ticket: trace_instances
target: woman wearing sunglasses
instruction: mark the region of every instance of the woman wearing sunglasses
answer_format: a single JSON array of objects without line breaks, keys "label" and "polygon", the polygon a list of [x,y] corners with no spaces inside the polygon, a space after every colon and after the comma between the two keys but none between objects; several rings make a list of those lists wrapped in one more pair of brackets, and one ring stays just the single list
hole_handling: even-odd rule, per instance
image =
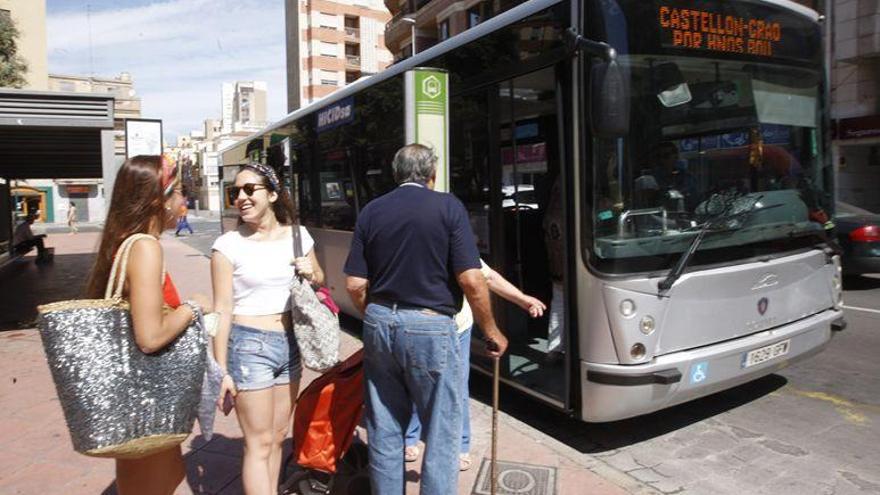
[{"label": "woman wearing sunglasses", "polygon": [[296,272],[317,285],[323,283],[324,276],[313,251],[314,242],[305,228],[300,227],[304,257],[294,259],[292,232],[295,214],[291,199],[272,168],[258,163],[248,163],[237,173],[231,193],[240,216],[238,228],[219,237],[213,245],[212,274],[215,308],[220,316],[214,347],[216,359],[225,372],[217,404],[222,407],[234,398],[236,414],[244,436],[243,483],[246,494],[276,493],[281,465],[281,447],[292,421],[292,408],[297,396],[302,370],[301,362],[290,319],[290,284]]}]

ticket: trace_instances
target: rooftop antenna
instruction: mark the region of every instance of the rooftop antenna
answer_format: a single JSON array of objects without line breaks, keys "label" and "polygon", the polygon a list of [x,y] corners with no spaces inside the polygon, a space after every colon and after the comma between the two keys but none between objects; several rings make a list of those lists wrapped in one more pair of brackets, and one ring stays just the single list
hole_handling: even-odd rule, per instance
[{"label": "rooftop antenna", "polygon": [[90,75],[94,77],[93,61],[92,38],[91,26],[90,15],[90,4],[86,4],[87,12],[88,37],[89,49],[89,55]]}]

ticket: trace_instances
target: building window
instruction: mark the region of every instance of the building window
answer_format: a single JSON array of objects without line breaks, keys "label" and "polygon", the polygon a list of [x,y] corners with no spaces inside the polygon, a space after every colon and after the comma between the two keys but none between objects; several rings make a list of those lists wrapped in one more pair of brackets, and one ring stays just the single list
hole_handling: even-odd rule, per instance
[{"label": "building window", "polygon": [[362,75],[360,71],[346,71],[345,76],[346,85],[354,82],[358,80],[361,76]]},{"label": "building window", "polygon": [[345,33],[347,37],[355,38],[359,38],[359,30],[360,24],[359,17],[345,16],[344,19],[344,27]]},{"label": "building window", "polygon": [[324,56],[337,58],[339,54],[338,46],[336,43],[326,42],[321,41],[320,44],[320,55]]},{"label": "building window", "polygon": [[480,6],[479,4],[467,10],[467,24],[468,28],[472,28],[480,23],[482,19]]},{"label": "building window", "polygon": [[331,14],[320,12],[319,15],[319,23],[320,27],[334,30],[337,29],[337,17],[335,14]]},{"label": "building window", "polygon": [[438,35],[440,42],[449,38],[449,20],[447,19],[439,23],[438,28]]},{"label": "building window", "polygon": [[328,86],[338,86],[338,74],[334,71],[330,71],[321,69],[320,72],[320,79],[321,85]]},{"label": "building window", "polygon": [[360,66],[361,59],[360,56],[360,46],[357,44],[345,44],[345,51],[346,63],[349,65]]}]

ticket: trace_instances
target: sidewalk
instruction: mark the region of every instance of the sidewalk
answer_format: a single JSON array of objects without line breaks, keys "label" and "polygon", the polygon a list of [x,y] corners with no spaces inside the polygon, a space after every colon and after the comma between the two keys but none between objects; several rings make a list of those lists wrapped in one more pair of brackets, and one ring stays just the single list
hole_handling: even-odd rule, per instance
[{"label": "sidewalk", "polygon": [[[30,255],[0,275],[0,291],[8,296],[0,302],[0,377],[0,409],[4,410],[0,431],[0,494],[32,494],[63,493],[67,495],[113,493],[114,463],[110,460],[90,458],[73,452],[53,383],[46,365],[39,336],[32,326],[37,304],[77,297],[91,265],[99,237],[98,233],[81,233],[77,235],[49,234],[47,245],[55,247],[55,263],[35,266]],[[579,452],[500,412],[499,417],[499,474],[508,488],[497,493],[540,494],[596,494],[655,493],[643,484],[592,456]],[[176,493],[242,494],[240,475],[242,444],[240,431],[233,413],[228,418],[218,414],[214,438],[208,443],[196,432],[183,444],[188,476]],[[166,235],[163,239],[167,267],[183,298],[194,292],[210,294],[209,260],[198,251]],[[471,399],[473,467],[460,475],[458,494],[488,493],[477,480],[487,470],[491,446],[491,406]],[[407,464],[407,494],[418,494],[419,462]],[[360,347],[360,341],[348,334],[342,334],[342,355],[347,356]],[[303,380],[303,387],[317,375],[306,369]]]}]

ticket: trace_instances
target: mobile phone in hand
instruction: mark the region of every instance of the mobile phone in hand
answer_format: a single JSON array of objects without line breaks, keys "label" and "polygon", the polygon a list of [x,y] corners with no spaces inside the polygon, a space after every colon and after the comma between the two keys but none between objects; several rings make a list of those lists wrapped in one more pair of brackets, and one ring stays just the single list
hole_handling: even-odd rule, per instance
[{"label": "mobile phone in hand", "polygon": [[234,406],[234,399],[231,391],[227,390],[224,396],[222,407],[222,411],[224,415],[228,415],[232,410]]}]

